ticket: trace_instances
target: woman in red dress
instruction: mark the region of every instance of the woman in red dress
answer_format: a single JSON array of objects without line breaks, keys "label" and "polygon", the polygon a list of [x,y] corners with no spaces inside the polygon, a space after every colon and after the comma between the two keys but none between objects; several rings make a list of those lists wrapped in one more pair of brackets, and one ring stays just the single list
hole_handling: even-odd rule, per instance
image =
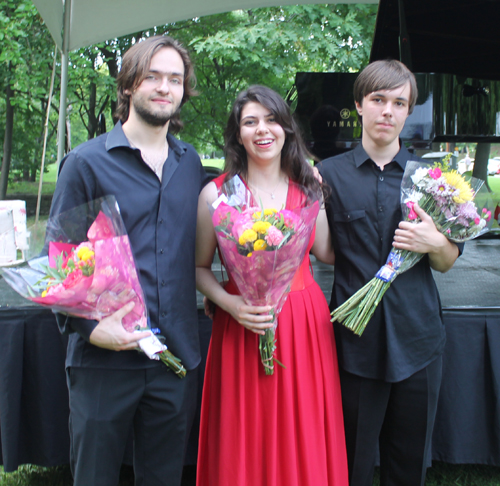
[{"label": "woman in red dress", "polygon": [[[220,285],[210,269],[217,243],[208,207],[218,196],[218,190],[225,181],[236,175],[240,176],[257,201],[261,201],[264,208],[293,209],[302,198],[291,181],[312,189],[320,189],[320,183],[307,159],[308,155],[288,106],[277,93],[263,86],[252,86],[238,96],[226,127],[226,173],[204,187],[199,199],[197,238],[197,287],[216,307],[213,319],[212,336],[207,361],[202,403],[197,480],[198,486],[347,486],[348,481],[342,410],[335,343],[327,301],[311,275],[308,250],[292,282],[290,293],[278,317],[276,359],[287,367],[276,366],[273,375],[266,375],[258,351],[259,335],[272,325],[271,306],[247,306],[231,279],[224,285]],[[308,248],[321,261],[334,264],[334,257],[325,211],[321,208]]]}]

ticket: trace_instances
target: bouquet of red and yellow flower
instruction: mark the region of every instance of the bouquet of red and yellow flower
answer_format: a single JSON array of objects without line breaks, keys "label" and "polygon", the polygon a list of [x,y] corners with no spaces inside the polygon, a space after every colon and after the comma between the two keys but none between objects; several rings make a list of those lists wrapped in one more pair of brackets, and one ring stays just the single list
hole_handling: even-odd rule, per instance
[{"label": "bouquet of red and yellow flower", "polygon": [[[48,221],[44,251],[47,255],[28,260],[28,266],[2,270],[7,283],[22,296],[40,305],[62,313],[84,318],[100,320],[112,314],[129,302],[136,304],[131,312],[122,319],[123,327],[130,332],[149,329],[147,309],[135,264],[129,240],[114,197],[107,197],[66,212]],[[187,372],[180,362],[156,336],[153,334],[137,343],[150,359],[161,360],[182,379]],[[86,240],[80,242],[90,214],[97,214],[86,234]]]},{"label": "bouquet of red and yellow flower", "polygon": [[[483,181],[471,177],[467,178],[448,167],[448,158],[441,163],[437,163],[433,167],[414,161],[407,163],[401,186],[401,201],[404,218],[408,222],[418,223],[419,219],[413,208],[416,202],[432,218],[437,229],[453,242],[464,242],[474,238],[487,231],[492,222],[489,195]],[[332,312],[332,322],[338,321],[359,336],[363,333],[376,308],[393,281],[400,274],[410,269],[422,258],[423,254],[410,251],[397,249],[393,247],[385,264],[367,284]]]},{"label": "bouquet of red and yellow flower", "polygon": [[[287,297],[292,280],[303,259],[319,210],[319,195],[308,194],[303,188],[294,188],[302,194],[300,207],[289,209],[264,209],[257,206],[250,192],[237,175],[220,188],[220,195],[211,208],[213,222],[224,265],[243,298],[248,304],[258,306],[273,305],[274,326],[266,331],[265,335],[259,336],[259,349],[263,366],[267,375],[273,374],[275,361],[277,317]],[[289,192],[294,184],[289,183]]]}]

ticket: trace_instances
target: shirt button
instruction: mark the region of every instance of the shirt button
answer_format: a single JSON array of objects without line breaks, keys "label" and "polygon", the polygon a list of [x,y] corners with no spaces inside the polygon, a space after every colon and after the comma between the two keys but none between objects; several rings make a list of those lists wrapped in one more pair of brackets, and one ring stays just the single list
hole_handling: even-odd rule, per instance
[{"label": "shirt button", "polygon": [[166,283],[163,279],[161,282],[162,287],[163,286],[167,285],[166,284]]},{"label": "shirt button", "polygon": [[163,254],[164,253],[164,249],[160,249],[160,253]]},{"label": "shirt button", "polygon": [[164,317],[162,318],[166,317],[166,312],[162,312],[161,315],[161,317]]},{"label": "shirt button", "polygon": [[163,219],[159,219],[159,224],[162,224],[163,223]]},{"label": "shirt button", "polygon": [[379,179],[380,181],[384,181],[384,177],[382,176],[380,176]]},{"label": "shirt button", "polygon": [[350,219],[351,217],[351,215],[347,215],[347,219]]},{"label": "shirt button", "polygon": [[381,205],[379,208],[379,212],[383,212],[383,208]]}]

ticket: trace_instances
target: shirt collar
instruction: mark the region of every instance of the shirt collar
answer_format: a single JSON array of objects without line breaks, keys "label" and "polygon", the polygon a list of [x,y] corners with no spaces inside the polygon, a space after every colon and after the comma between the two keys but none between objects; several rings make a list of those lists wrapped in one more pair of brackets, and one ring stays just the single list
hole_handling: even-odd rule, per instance
[{"label": "shirt collar", "polygon": [[[123,147],[132,148],[129,141],[124,133],[121,121],[118,121],[112,130],[108,134],[106,142],[106,150],[109,151],[115,148]],[[172,135],[169,132],[167,135],[167,141],[170,149],[172,149],[176,154],[179,157],[187,150],[184,144],[178,140]]]},{"label": "shirt collar", "polygon": [[[404,171],[407,162],[411,157],[411,155],[402,141],[399,138],[400,146],[400,150],[393,159]],[[356,147],[353,152],[354,160],[356,167],[359,168],[362,164],[371,159],[363,147],[361,141]]]},{"label": "shirt collar", "polygon": [[112,130],[108,134],[106,141],[106,150],[109,151],[115,148],[121,147],[125,147],[132,148],[128,139],[123,131],[122,122],[118,121]]}]

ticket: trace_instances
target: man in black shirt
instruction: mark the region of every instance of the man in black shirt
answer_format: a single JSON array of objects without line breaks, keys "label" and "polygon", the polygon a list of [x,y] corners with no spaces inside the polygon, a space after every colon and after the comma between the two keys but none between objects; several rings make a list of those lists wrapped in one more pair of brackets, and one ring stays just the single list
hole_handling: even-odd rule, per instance
[{"label": "man in black shirt", "polygon": [[136,44],[125,53],[118,79],[118,122],[112,131],[77,147],[63,161],[51,209],[51,217],[106,195],[115,195],[128,234],[144,292],[152,328],[159,328],[170,350],[180,359],[187,370],[186,378],[180,379],[164,364],[136,351],[137,341],[151,333],[129,333],[122,327],[121,320],[132,308],[127,305],[108,318],[96,321],[58,315],[59,327],[70,336],[66,364],[70,403],[71,465],[75,486],[117,485],[129,433],[134,432],[134,469],[136,484],[149,486],[180,485],[186,446],[196,406],[197,382],[197,367],[200,361],[195,282],[195,240],[198,196],[207,176],[193,147],[176,139],[170,132],[180,129],[179,109],[194,92],[194,73],[188,53],[178,42],[166,36],[150,38]]},{"label": "man in black shirt", "polygon": [[407,117],[413,110],[418,95],[414,75],[399,61],[377,61],[365,68],[354,83],[354,97],[363,128],[361,143],[352,151],[323,161],[318,167],[324,180],[333,190],[327,204],[327,212],[336,258],[331,305],[332,310],[340,305],[370,280],[384,264],[392,246],[425,254],[424,258],[410,270],[396,278],[380,303],[362,336],[358,337],[337,322],[335,326],[342,388],[350,482],[350,486],[371,486],[378,445],[380,449],[381,484],[385,486],[419,486],[424,484],[427,459],[436,409],[441,376],[441,359],[445,338],[438,292],[430,268],[443,272],[450,269],[459,254],[459,248],[437,230],[431,218],[415,204],[415,210],[422,221],[417,224],[403,223],[400,202],[400,186],[407,160],[420,160],[409,153],[399,138]]}]

